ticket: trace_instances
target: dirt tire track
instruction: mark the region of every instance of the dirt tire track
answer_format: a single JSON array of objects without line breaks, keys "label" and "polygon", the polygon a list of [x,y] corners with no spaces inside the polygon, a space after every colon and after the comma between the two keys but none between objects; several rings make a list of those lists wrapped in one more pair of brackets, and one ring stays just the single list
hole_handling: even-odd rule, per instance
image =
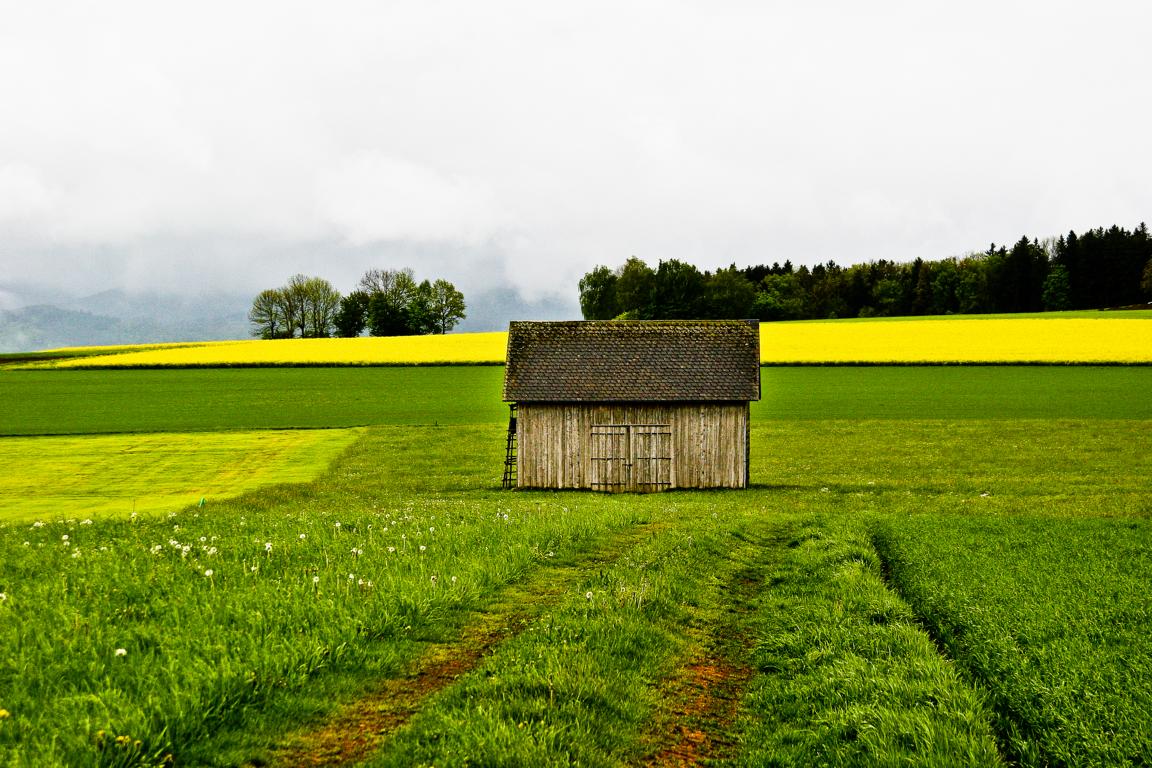
[{"label": "dirt tire track", "polygon": [[732,758],[738,744],[732,730],[744,692],[756,671],[748,662],[753,643],[744,626],[755,610],[755,600],[763,582],[763,559],[772,542],[767,540],[759,543],[748,542],[730,557],[736,571],[720,591],[720,597],[725,601],[719,616],[706,623],[700,634],[698,649],[661,687],[668,706],[659,722],[660,731],[650,737],[656,747],[640,764],[654,768],[683,768]]},{"label": "dirt tire track", "polygon": [[245,768],[335,768],[356,764],[380,749],[396,731],[403,727],[430,696],[448,687],[461,676],[477,668],[484,657],[505,640],[518,634],[528,625],[531,618],[558,601],[571,585],[587,572],[622,555],[630,546],[658,533],[663,525],[642,523],[612,537],[607,543],[576,558],[573,562],[539,567],[523,581],[505,586],[485,609],[474,612],[454,641],[429,643],[426,650],[406,669],[403,677],[383,679],[363,697],[347,703],[322,724],[291,734],[262,759],[249,760]]}]

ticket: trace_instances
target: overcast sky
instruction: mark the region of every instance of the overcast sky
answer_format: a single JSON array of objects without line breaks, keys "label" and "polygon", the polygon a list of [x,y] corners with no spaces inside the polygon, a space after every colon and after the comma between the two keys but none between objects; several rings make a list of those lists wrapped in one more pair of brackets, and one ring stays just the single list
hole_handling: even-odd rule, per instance
[{"label": "overcast sky", "polygon": [[281,284],[294,272],[321,275],[347,291],[366,268],[412,266],[420,277],[446,277],[471,290],[508,283],[529,298],[574,297],[579,276],[599,263],[678,258],[708,268],[729,264],[941,258],[1032,235],[1041,237],[1115,223],[1132,228],[1152,212],[1152,163],[1149,159],[1152,2],[1126,2],[820,2],[655,1],[569,2],[213,2],[0,0],[0,286],[39,283],[78,291],[108,288],[248,291]]}]

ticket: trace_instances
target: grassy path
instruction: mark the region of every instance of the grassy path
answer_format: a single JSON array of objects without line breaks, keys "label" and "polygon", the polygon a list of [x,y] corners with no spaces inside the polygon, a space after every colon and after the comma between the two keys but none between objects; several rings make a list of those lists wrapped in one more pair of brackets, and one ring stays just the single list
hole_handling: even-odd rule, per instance
[{"label": "grassy path", "polygon": [[247,764],[277,768],[354,765],[379,749],[412,718],[426,700],[476,668],[495,646],[523,631],[536,616],[553,604],[592,568],[618,558],[622,552],[656,533],[661,526],[643,525],[613,534],[604,544],[560,562],[552,561],[529,574],[523,581],[512,583],[495,593],[490,602],[467,617],[459,633],[448,639],[423,643],[424,649],[403,671],[401,676],[380,680],[366,695],[343,703],[333,717],[292,734],[267,754]]},{"label": "grassy path", "polygon": [[709,600],[695,607],[696,622],[689,630],[692,650],[678,669],[659,686],[665,706],[657,717],[658,726],[647,738],[655,750],[643,760],[643,764],[657,767],[698,765],[705,760],[721,761],[734,755],[738,737],[733,726],[744,691],[755,673],[750,658],[752,643],[749,620],[754,614],[765,573],[765,559],[777,557],[772,538],[759,534],[744,537],[725,560],[717,586]]}]

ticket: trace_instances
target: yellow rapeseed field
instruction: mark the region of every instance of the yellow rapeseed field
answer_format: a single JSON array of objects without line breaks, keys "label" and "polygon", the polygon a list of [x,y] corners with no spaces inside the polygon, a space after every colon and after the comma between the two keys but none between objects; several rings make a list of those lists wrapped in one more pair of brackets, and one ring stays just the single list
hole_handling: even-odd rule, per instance
[{"label": "yellow rapeseed field", "polygon": [[175,346],[89,358],[77,358],[55,362],[55,367],[115,366],[119,367],[208,366],[330,364],[334,365],[383,364],[490,363],[504,361],[508,334],[501,332],[422,336],[309,339],[259,340],[212,343],[198,346]]},{"label": "yellow rapeseed field", "polygon": [[[921,363],[1152,363],[1152,312],[1147,319],[1103,315],[1099,317],[961,317],[765,323],[761,325],[761,362],[770,364]],[[321,364],[350,365],[502,363],[505,357],[507,333],[501,332],[402,337],[215,342],[193,345],[168,345],[142,350],[137,347],[123,353],[67,359],[39,365],[59,367],[151,367]]]},{"label": "yellow rapeseed field", "polygon": [[761,362],[778,364],[801,363],[1144,363],[1152,362],[1152,320],[1109,318],[957,318],[869,321],[766,323],[761,325]]}]

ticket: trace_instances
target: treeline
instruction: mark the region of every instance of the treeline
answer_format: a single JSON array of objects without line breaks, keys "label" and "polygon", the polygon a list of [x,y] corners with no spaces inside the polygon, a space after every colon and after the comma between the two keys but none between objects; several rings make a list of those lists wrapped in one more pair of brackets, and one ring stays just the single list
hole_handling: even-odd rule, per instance
[{"label": "treeline", "polygon": [[790,261],[739,269],[734,265],[711,273],[677,260],[660,261],[655,270],[634,256],[615,270],[600,265],[580,279],[580,301],[584,319],[707,319],[758,318],[764,321],[882,316],[1029,312],[1130,306],[1152,300],[1152,243],[1145,223],[1131,231],[1115,226],[1043,241],[1023,237],[1010,248],[993,244],[985,252],[935,261],[900,263],[884,260],[842,267],[831,261],[823,265],[794,267]]},{"label": "treeline", "polygon": [[363,275],[356,290],[343,297],[326,279],[301,275],[292,276],[284,287],[265,290],[257,295],[249,312],[254,336],[266,339],[293,338],[357,337],[367,331],[374,336],[388,336],[448,333],[465,316],[466,306],[463,294],[445,279],[415,281],[412,269],[390,270],[370,269]]}]

